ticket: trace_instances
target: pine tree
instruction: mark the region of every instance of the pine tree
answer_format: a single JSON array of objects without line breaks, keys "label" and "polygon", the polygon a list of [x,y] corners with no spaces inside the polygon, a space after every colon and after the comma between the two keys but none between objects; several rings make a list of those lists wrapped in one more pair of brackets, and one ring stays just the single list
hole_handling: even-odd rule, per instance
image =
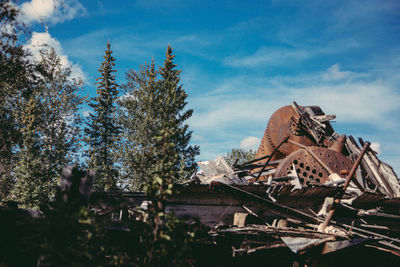
[{"label": "pine tree", "polygon": [[159,123],[159,113],[162,112],[156,105],[159,100],[159,89],[153,60],[151,65],[146,64],[141,66],[139,72],[131,70],[127,74],[127,84],[124,86],[127,91],[125,96],[121,99],[120,104],[121,108],[119,116],[123,129],[123,146],[120,147],[120,153],[122,165],[122,171],[125,181],[131,183],[130,190],[137,190],[142,189],[142,184],[148,182],[153,175],[154,157],[156,150],[154,139],[161,125]]},{"label": "pine tree", "polygon": [[21,141],[20,135],[18,130],[19,126],[15,114],[15,110],[19,107],[15,106],[22,94],[25,94],[29,86],[28,74],[31,68],[31,64],[26,59],[26,54],[20,41],[21,37],[27,37],[25,26],[17,19],[20,17],[18,8],[9,0],[2,0],[0,3],[0,201],[7,198],[14,185],[13,168],[17,160],[16,155],[17,148]]},{"label": "pine tree", "polygon": [[40,118],[41,109],[39,99],[36,94],[31,94],[27,100],[26,98],[26,106],[23,114],[22,112],[19,117],[21,124],[20,132],[22,137],[22,143],[20,147],[19,158],[14,170],[16,181],[15,187],[12,192],[13,199],[18,201],[23,207],[34,208],[47,201],[51,193],[47,188],[51,191],[50,186],[46,186],[52,182],[50,181],[46,181],[42,174],[42,167],[44,166],[41,155],[40,133],[39,130],[42,125]]},{"label": "pine tree", "polygon": [[175,56],[170,45],[168,45],[166,53],[166,58],[164,62],[164,66],[160,68],[161,81],[162,99],[161,103],[162,107],[165,111],[161,113],[162,133],[166,142],[172,145],[168,148],[172,163],[172,179],[176,181],[184,179],[193,173],[196,165],[195,160],[195,156],[199,154],[199,146],[190,146],[189,144],[192,134],[192,132],[188,130],[189,125],[183,123],[193,115],[193,109],[185,110],[187,94],[180,83],[180,70],[175,69],[177,65],[172,62]]},{"label": "pine tree", "polygon": [[81,120],[78,110],[84,99],[78,94],[84,82],[71,78],[71,69],[61,67],[61,63],[53,48],[41,51],[41,60],[36,63],[36,72],[37,80],[29,93],[20,99],[20,108],[16,112],[20,127],[19,131],[23,142],[19,147],[19,158],[14,171],[16,179],[16,184],[13,193],[14,198],[20,202],[26,207],[37,207],[41,204],[46,202],[54,197],[56,187],[64,164],[70,164],[73,159],[77,160],[76,153],[79,147],[80,137],[80,130],[79,125]]},{"label": "pine tree", "polygon": [[193,110],[185,110],[187,94],[180,83],[180,70],[176,70],[173,61],[172,48],[168,46],[164,66],[156,72],[153,61],[150,65],[143,65],[139,72],[133,71],[128,72],[126,85],[127,93],[121,104],[123,111],[122,119],[124,130],[124,152],[125,158],[123,162],[124,173],[132,177],[132,189],[137,189],[155,183],[164,187],[171,183],[187,178],[194,170],[195,166],[194,157],[199,154],[199,147],[189,145],[192,132],[188,130],[188,125],[183,123],[192,115]]},{"label": "pine tree", "polygon": [[118,87],[115,81],[115,74],[116,70],[113,69],[115,65],[115,61],[110,48],[110,44],[108,41],[105,53],[104,60],[99,70],[100,76],[97,80],[97,96],[90,105],[95,111],[90,114],[88,126],[85,130],[87,137],[86,141],[89,147],[88,154],[89,158],[88,163],[89,168],[96,171],[97,177],[94,186],[95,190],[110,191],[117,190],[118,171],[116,167],[115,152],[118,141],[120,130],[116,116],[116,109],[115,104],[118,94]]}]

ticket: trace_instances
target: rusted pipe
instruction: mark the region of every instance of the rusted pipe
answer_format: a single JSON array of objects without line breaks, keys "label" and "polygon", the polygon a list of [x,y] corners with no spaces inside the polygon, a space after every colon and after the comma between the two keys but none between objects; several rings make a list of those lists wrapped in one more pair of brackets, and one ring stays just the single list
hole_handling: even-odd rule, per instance
[{"label": "rusted pipe", "polygon": [[353,165],[352,168],[347,176],[342,191],[343,189],[342,194],[338,195],[340,196],[334,200],[335,206],[334,204],[329,212],[327,217],[324,222],[321,226],[320,231],[324,231],[326,227],[327,227],[335,212],[336,208],[340,203],[341,199],[349,184],[359,165],[360,164],[363,157],[370,145],[370,143],[366,141],[356,161]]}]

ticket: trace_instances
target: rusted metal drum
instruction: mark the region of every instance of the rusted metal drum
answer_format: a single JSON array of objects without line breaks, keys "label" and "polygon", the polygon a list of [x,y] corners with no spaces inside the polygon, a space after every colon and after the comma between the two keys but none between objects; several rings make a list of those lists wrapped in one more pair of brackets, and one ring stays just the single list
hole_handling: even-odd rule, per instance
[{"label": "rusted metal drum", "polygon": [[[275,177],[279,177],[286,176],[290,173],[294,166],[302,184],[313,183],[326,183],[329,179],[329,172],[323,168],[305,149],[299,149],[289,155],[278,165]],[[310,147],[308,148],[329,167],[334,173],[347,173],[342,171],[345,170],[350,171],[353,164],[353,162],[342,154],[331,149],[320,147]]]}]

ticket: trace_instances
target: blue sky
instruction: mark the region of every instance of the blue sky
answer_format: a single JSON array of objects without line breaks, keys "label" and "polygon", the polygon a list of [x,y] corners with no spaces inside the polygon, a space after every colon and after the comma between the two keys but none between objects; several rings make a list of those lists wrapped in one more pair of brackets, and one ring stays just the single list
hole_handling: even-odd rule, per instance
[{"label": "blue sky", "polygon": [[337,132],[362,138],[375,143],[381,159],[392,165],[399,174],[400,168],[400,15],[400,2],[387,0],[371,1],[276,1],[256,1],[216,0],[212,1],[144,0],[133,1],[123,0],[35,0],[18,2],[23,11],[22,18],[32,27],[33,35],[27,46],[35,50],[39,44],[45,43],[55,46],[65,65],[72,65],[74,75],[84,77],[85,83],[84,95],[95,96],[94,84],[108,39],[116,59],[117,80],[123,84],[127,69],[138,69],[139,65],[154,58],[157,65],[162,64],[166,48],[169,43],[174,49],[177,64],[182,71],[182,82],[188,94],[188,107],[194,109],[194,114],[189,123],[193,132],[193,143],[200,145],[201,153],[199,160],[211,159],[227,152],[233,147],[257,148],[270,115],[277,109],[295,100],[301,105],[319,105],[327,113],[337,115],[334,127]]}]

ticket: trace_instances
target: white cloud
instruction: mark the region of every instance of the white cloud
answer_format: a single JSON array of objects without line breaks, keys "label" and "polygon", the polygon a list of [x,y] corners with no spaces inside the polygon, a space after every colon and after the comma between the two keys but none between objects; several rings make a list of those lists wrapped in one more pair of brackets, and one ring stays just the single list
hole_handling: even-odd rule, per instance
[{"label": "white cloud", "polygon": [[[194,110],[194,114],[189,122],[195,134],[203,136],[204,140],[195,140],[201,149],[201,158],[205,160],[215,157],[229,151],[250,136],[261,139],[269,118],[275,110],[294,101],[301,105],[319,105],[328,114],[336,114],[338,124],[332,126],[340,133],[363,137],[380,143],[385,152],[380,156],[390,164],[399,169],[398,158],[398,151],[391,150],[392,145],[388,145],[388,139],[385,135],[395,136],[400,134],[400,118],[395,115],[400,113],[400,93],[397,89],[397,80],[381,79],[373,72],[365,73],[353,72],[342,69],[338,63],[336,67],[331,67],[330,71],[336,80],[326,79],[326,75],[329,71],[320,71],[296,76],[256,77],[252,74],[244,74],[239,76],[224,79],[223,83],[214,85],[211,92],[200,94],[196,96],[190,95],[189,104]],[[189,89],[192,84],[204,84],[204,82],[194,79],[190,79],[185,84]],[[196,75],[205,80],[204,76]],[[379,152],[379,146],[374,147]],[[335,75],[342,72],[347,74]],[[349,126],[348,130],[342,128]]]},{"label": "white cloud", "polygon": [[68,56],[64,54],[60,42],[54,38],[47,32],[33,32],[31,38],[29,42],[25,47],[32,55],[36,59],[40,59],[40,51],[43,49],[47,49],[51,47],[54,48],[58,56],[59,56],[61,65],[63,68],[70,67],[72,71],[71,78],[81,79],[85,80],[85,75],[80,66],[69,61]]},{"label": "white cloud", "polygon": [[138,98],[135,97],[135,96],[130,93],[126,93],[122,95],[123,96],[118,97],[118,101],[119,101],[123,102],[129,100],[127,101],[131,100],[133,101]]},{"label": "white cloud", "polygon": [[259,147],[261,140],[260,138],[252,136],[251,136],[244,139],[240,142],[240,148],[246,149],[250,149],[255,150]]},{"label": "white cloud", "polygon": [[55,39],[47,32],[33,32],[29,44],[25,46],[33,55],[36,59],[40,54],[40,50],[46,48],[46,46],[49,46],[54,48],[57,53],[60,53],[62,50],[60,43]]},{"label": "white cloud", "polygon": [[24,17],[28,22],[33,21],[39,21],[42,19],[49,18],[47,17],[51,16],[55,9],[55,1],[51,0],[33,0],[30,2],[26,2],[22,4],[21,9],[21,10],[24,15]]},{"label": "white cloud", "polygon": [[[373,80],[366,74],[341,70],[339,64],[335,64],[325,72],[317,72],[303,76],[283,77],[261,78],[255,79],[248,75],[243,75],[229,80],[217,86],[211,93],[193,98],[191,102],[195,111],[192,126],[199,128],[214,128],[231,127],[240,123],[247,125],[263,122],[278,108],[296,101],[301,105],[319,105],[326,113],[336,114],[338,121],[348,123],[363,123],[374,127],[387,129],[400,123],[392,114],[396,114],[400,109],[400,94],[396,87],[396,83],[389,81]],[[326,79],[326,73],[330,73],[330,78]],[[334,79],[335,83],[330,82]]]},{"label": "white cloud", "polygon": [[372,150],[373,150],[377,153],[380,154],[381,152],[381,144],[377,142],[372,142],[370,146]]},{"label": "white cloud", "polygon": [[62,1],[52,0],[31,0],[33,1],[23,3],[21,6],[22,20],[27,23],[36,22],[41,22],[46,21],[54,24],[68,20],[70,20],[79,15],[83,15],[86,11],[82,4],[76,0],[66,0]]},{"label": "white cloud", "polygon": [[357,29],[365,27],[372,28],[371,26],[375,26],[380,23],[380,20],[385,17],[393,15],[397,16],[400,6],[399,1],[362,1],[361,4],[357,1],[343,1],[340,7],[334,9],[334,12],[330,15],[332,23],[331,31],[340,32],[338,31],[353,29]]},{"label": "white cloud", "polygon": [[86,118],[90,116],[90,111],[86,110],[84,111],[83,112],[83,116]]},{"label": "white cloud", "polygon": [[228,57],[224,59],[224,64],[229,66],[238,67],[250,67],[248,68],[257,67],[263,65],[275,65],[285,65],[291,62],[292,64],[294,60],[301,61],[306,59],[312,56],[312,53],[306,50],[300,49],[293,49],[262,47],[257,51],[253,54],[248,56],[240,56],[236,55]]},{"label": "white cloud", "polygon": [[207,104],[207,99],[201,98],[196,98],[197,104],[201,104],[207,105],[207,110],[202,110],[195,108],[196,112],[195,112],[193,121],[191,122],[191,126],[195,127],[208,129],[215,128],[228,127],[242,122],[251,123],[255,123],[265,118],[265,112],[272,111],[274,108],[269,108],[263,100],[258,100],[246,98],[240,99],[224,99],[223,97],[213,96],[215,97],[209,96],[209,100]]},{"label": "white cloud", "polygon": [[[248,55],[243,55],[242,53],[234,54],[224,58],[223,62],[225,65],[234,67],[259,68],[273,66],[285,66],[289,67],[317,57],[332,55],[342,52],[358,48],[362,45],[351,38],[347,39],[330,40],[322,45],[308,44],[299,42],[299,45],[294,45],[291,47],[265,47],[267,46],[260,47],[255,53]],[[339,70],[339,64],[335,64],[331,70],[334,73]]]},{"label": "white cloud", "polygon": [[323,77],[324,80],[329,81],[333,81],[342,80],[350,75],[351,72],[349,71],[341,71],[340,69],[340,65],[338,64],[334,64],[327,70]]},{"label": "white cloud", "polygon": [[291,90],[292,99],[298,99],[298,102],[307,105],[318,104],[328,113],[332,113],[337,115],[337,120],[343,122],[364,123],[378,127],[390,128],[398,120],[388,120],[388,116],[397,112],[400,108],[400,95],[395,89],[390,86],[379,81],[374,81],[370,82],[346,82],[335,85],[328,85],[312,86]]}]

